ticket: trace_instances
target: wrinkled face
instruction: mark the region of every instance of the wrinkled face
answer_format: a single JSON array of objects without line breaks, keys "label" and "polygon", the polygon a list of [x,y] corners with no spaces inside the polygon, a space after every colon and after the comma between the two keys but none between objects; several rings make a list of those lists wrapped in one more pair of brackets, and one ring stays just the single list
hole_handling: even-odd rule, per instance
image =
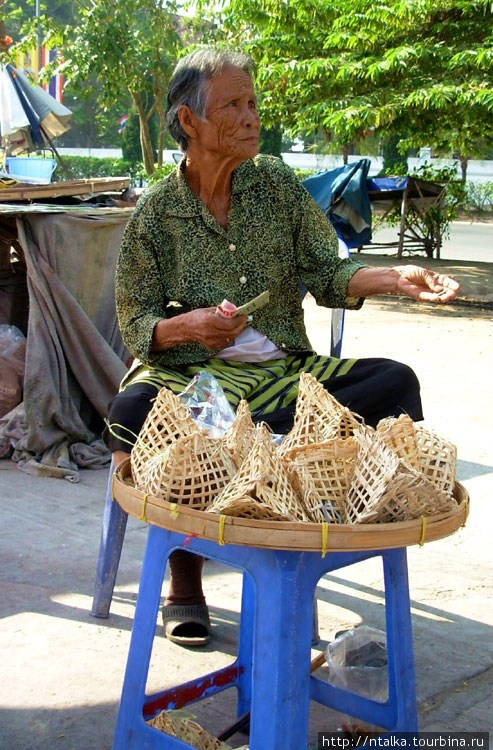
[{"label": "wrinkled face", "polygon": [[197,144],[203,149],[239,163],[258,154],[260,122],[257,110],[257,102],[251,77],[239,68],[227,67],[217,76],[211,79],[208,84],[207,105],[204,119],[196,121]]}]

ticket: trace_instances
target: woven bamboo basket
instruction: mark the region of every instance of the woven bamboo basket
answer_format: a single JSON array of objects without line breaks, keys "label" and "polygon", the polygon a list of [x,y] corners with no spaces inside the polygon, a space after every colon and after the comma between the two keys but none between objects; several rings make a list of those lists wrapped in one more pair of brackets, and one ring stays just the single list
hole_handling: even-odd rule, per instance
[{"label": "woven bamboo basket", "polygon": [[416,425],[416,433],[421,472],[428,478],[437,489],[448,495],[452,494],[456,475],[457,453],[456,446],[435,434],[421,425]]},{"label": "woven bamboo basket", "polygon": [[282,441],[277,448],[279,456],[283,457],[300,448],[311,445],[322,443],[326,440],[323,420],[318,415],[307,412],[296,417],[292,428]]},{"label": "woven bamboo basket", "polygon": [[407,414],[403,414],[396,418],[391,417],[381,420],[377,426],[377,432],[386,446],[392,449],[399,457],[416,470],[420,469],[419,451],[415,426],[413,421]]},{"label": "woven bamboo basket", "polygon": [[231,453],[238,467],[239,467],[250,451],[255,441],[256,435],[256,428],[253,422],[248,404],[246,400],[241,400],[238,405],[235,418],[231,426],[224,434],[224,442]]},{"label": "woven bamboo basket", "polygon": [[451,511],[456,504],[455,497],[440,490],[420,471],[414,469],[397,456],[383,441],[378,433],[371,433],[366,430],[355,434],[360,446],[358,458],[346,498],[346,523],[357,523],[401,521]]},{"label": "woven bamboo basket", "polygon": [[208,512],[247,518],[285,520],[309,521],[310,519],[289,479],[288,472],[279,458],[270,433],[265,425],[260,425],[257,431],[255,442],[234,478],[207,509]]},{"label": "woven bamboo basket", "polygon": [[294,448],[284,455],[282,459],[286,465],[293,485],[301,497],[309,518],[313,521],[341,523],[345,516],[345,502],[351,478],[354,472],[359,445],[355,437],[344,439],[337,439]]},{"label": "woven bamboo basket", "polygon": [[220,543],[263,548],[323,553],[327,552],[389,549],[426,543],[448,536],[465,524],[468,515],[469,501],[468,493],[460,483],[456,482],[454,488],[455,506],[449,511],[407,521],[386,523],[342,524],[308,523],[243,518],[199,511],[185,505],[177,505],[152,496],[135,488],[132,476],[130,460],[126,459],[116,469],[113,476],[113,496],[125,512],[146,522],[186,536],[197,537]]},{"label": "woven bamboo basket", "polygon": [[237,471],[236,466],[230,453],[221,439],[212,438],[200,432],[195,433],[177,439],[161,453],[148,460],[143,466],[140,472],[140,480],[137,486],[144,491],[167,501],[182,504],[186,504],[199,510],[204,510],[230,481]]},{"label": "woven bamboo basket", "polygon": [[131,452],[132,472],[137,485],[143,488],[145,467],[148,461],[163,453],[166,447],[181,437],[196,433],[199,429],[192,418],[189,409],[168,388],[161,388],[150,410],[142,427],[137,440]]},{"label": "woven bamboo basket", "polygon": [[422,424],[416,425],[408,415],[402,415],[398,418],[388,418],[380,422],[377,427],[377,431],[384,443],[394,451],[406,464],[419,471],[440,491],[448,495],[452,493],[455,479],[457,458],[457,450],[453,444],[431,431]]},{"label": "woven bamboo basket", "polygon": [[361,418],[342,405],[309,373],[302,373],[300,377],[299,388],[296,405],[295,421],[306,415],[311,415],[318,427],[325,440],[329,440],[333,438],[346,438],[351,436],[361,423]]},{"label": "woven bamboo basket", "polygon": [[198,750],[231,750],[231,747],[214,736],[209,733],[196,722],[189,718],[181,715],[177,712],[173,711],[162,711],[146,723],[156,729],[180,740],[187,743]]}]

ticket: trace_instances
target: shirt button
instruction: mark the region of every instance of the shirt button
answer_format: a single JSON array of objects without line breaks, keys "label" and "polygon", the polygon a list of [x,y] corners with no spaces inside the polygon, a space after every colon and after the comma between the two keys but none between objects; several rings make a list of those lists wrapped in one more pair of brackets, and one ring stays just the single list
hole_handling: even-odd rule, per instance
[{"label": "shirt button", "polygon": [[231,251],[235,251],[236,249],[236,245],[232,243],[229,246],[229,250]]},{"label": "shirt button", "polygon": [[246,277],[242,275],[239,279],[239,283],[242,285],[245,285],[247,283],[247,279]]}]

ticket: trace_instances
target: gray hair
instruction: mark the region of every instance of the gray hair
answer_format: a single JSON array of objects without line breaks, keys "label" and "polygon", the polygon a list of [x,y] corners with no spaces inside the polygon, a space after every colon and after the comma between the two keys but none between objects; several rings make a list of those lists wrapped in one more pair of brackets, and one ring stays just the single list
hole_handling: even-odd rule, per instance
[{"label": "gray hair", "polygon": [[177,142],[182,150],[186,152],[188,145],[188,138],[182,127],[178,117],[178,109],[183,105],[187,105],[193,113],[202,118],[205,116],[208,90],[207,85],[210,79],[218,75],[227,67],[233,67],[241,69],[253,79],[256,71],[254,61],[246,54],[232,50],[205,48],[196,51],[182,58],[178,63],[175,69],[168,88],[166,120],[168,129],[171,135]]}]

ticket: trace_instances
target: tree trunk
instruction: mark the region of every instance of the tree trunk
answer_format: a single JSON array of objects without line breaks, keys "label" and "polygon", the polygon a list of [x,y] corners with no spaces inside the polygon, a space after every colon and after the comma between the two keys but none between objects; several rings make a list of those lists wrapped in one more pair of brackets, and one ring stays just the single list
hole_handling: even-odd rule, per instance
[{"label": "tree trunk", "polygon": [[138,92],[130,92],[133,100],[136,106],[139,118],[140,134],[140,141],[142,153],[142,158],[145,170],[147,175],[151,175],[154,171],[154,157],[151,139],[147,117],[141,96]]},{"label": "tree trunk", "polygon": [[349,149],[349,145],[343,145],[341,150],[343,158],[343,164],[346,165],[348,164]]},{"label": "tree trunk", "polygon": [[166,113],[161,101],[156,99],[156,107],[158,112],[159,124],[158,149],[158,159],[157,164],[158,168],[162,166],[163,162],[163,152],[165,143],[166,125]]},{"label": "tree trunk", "polygon": [[464,156],[459,156],[460,167],[461,171],[461,179],[464,184],[466,181],[468,162],[468,157]]}]

